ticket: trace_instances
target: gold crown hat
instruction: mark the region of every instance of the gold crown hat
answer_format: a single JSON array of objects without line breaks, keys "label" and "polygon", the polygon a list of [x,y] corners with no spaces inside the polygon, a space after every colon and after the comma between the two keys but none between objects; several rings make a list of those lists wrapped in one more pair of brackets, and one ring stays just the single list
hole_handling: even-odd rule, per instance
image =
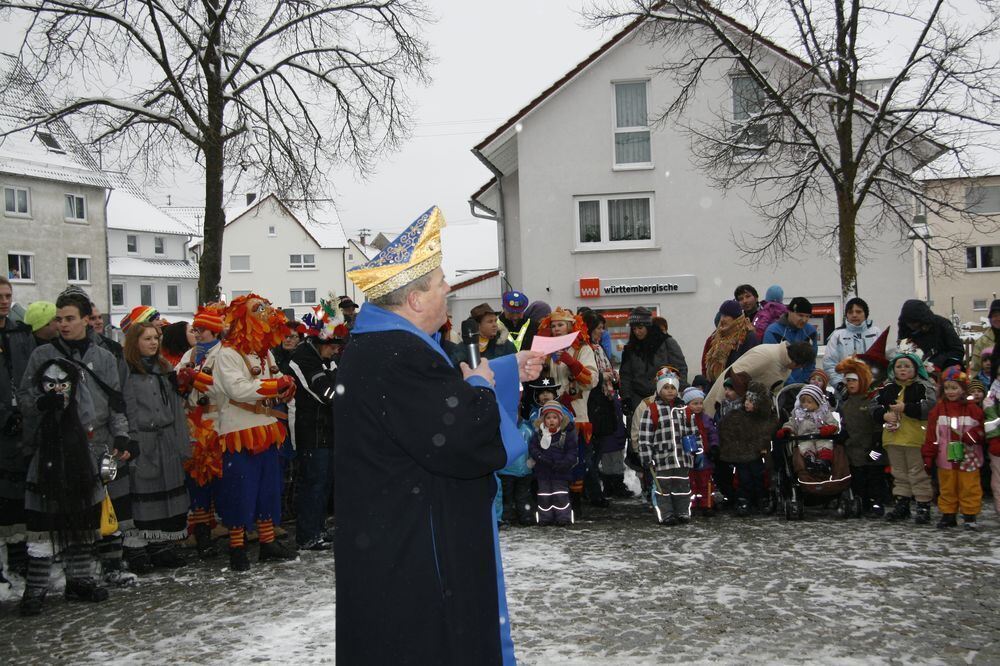
[{"label": "gold crown hat", "polygon": [[363,291],[367,300],[379,298],[423,276],[441,266],[442,258],[441,229],[446,226],[443,215],[437,206],[432,206],[413,222],[394,240],[369,262],[350,270],[347,274],[354,284]]}]

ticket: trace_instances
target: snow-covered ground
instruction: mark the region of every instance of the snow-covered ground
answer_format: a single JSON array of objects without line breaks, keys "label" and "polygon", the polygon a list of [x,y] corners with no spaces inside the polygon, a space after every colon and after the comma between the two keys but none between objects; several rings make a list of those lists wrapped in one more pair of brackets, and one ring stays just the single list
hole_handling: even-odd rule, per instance
[{"label": "snow-covered ground", "polygon": [[[853,520],[842,523],[818,510],[801,523],[786,523],[771,517],[702,519],[687,527],[660,528],[636,499],[607,510],[595,510],[572,528],[512,528],[501,533],[514,637],[521,664],[804,663],[999,663],[1000,655],[1000,522],[991,507],[984,507],[979,533]],[[0,660],[4,663],[331,663],[334,659],[334,571],[332,554],[304,553],[299,562],[258,566],[243,576],[224,570],[225,560],[193,564],[175,574],[145,576],[136,588],[112,591],[112,599],[100,605],[68,604],[53,592],[43,617],[18,618],[14,599],[0,606]]]}]

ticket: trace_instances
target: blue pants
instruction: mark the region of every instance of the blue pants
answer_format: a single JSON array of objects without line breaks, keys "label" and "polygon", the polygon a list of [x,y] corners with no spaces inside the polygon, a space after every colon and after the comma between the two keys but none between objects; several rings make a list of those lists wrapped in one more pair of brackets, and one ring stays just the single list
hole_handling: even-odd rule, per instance
[{"label": "blue pants", "polygon": [[218,482],[217,507],[224,525],[230,528],[252,528],[258,520],[272,520],[276,526],[281,522],[281,472],[277,448],[271,446],[263,452],[253,455],[245,451],[233,453],[223,452],[223,476]]},{"label": "blue pants", "polygon": [[301,546],[320,537],[323,531],[329,498],[332,487],[332,450],[327,448],[313,448],[311,449],[298,449],[296,457],[296,475],[295,479],[297,526],[296,531],[296,541]]}]

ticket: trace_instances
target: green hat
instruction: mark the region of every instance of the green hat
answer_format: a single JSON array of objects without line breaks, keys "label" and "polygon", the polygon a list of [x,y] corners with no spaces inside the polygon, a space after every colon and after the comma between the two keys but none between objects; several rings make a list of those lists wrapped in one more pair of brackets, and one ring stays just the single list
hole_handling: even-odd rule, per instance
[{"label": "green hat", "polygon": [[54,303],[47,301],[35,301],[28,306],[23,318],[24,322],[32,327],[32,331],[36,332],[51,322],[56,315],[57,310]]}]

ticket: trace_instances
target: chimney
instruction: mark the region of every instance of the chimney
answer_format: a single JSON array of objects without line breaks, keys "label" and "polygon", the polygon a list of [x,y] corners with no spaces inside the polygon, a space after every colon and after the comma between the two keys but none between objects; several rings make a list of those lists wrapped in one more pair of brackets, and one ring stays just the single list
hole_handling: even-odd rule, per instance
[{"label": "chimney", "polygon": [[254,192],[249,192],[245,194],[246,198],[246,205],[250,205],[256,200],[257,196],[258,195]]},{"label": "chimney", "polygon": [[359,241],[362,246],[365,246],[367,237],[371,233],[369,229],[363,228],[358,230],[359,237]]}]

